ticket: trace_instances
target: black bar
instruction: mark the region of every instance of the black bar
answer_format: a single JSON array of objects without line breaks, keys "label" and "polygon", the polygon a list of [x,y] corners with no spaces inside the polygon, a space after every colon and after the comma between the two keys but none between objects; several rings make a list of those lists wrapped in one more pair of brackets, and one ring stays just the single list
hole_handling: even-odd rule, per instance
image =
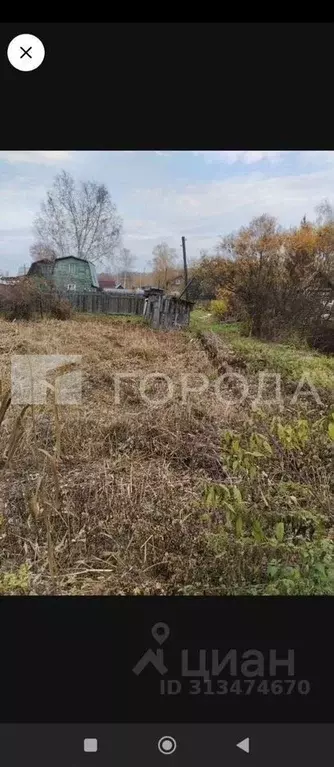
[{"label": "black bar", "polygon": [[[256,721],[271,722],[330,722],[333,718],[331,689],[334,677],[331,633],[329,629],[333,601],[328,598],[164,598],[119,597],[103,598],[40,598],[1,598],[0,603],[1,636],[0,641],[1,675],[0,720],[4,722],[219,722]],[[246,651],[256,649],[263,657],[263,669],[258,669],[253,688],[249,691],[249,668],[243,666]],[[162,651],[164,674],[150,661],[138,675],[133,670],[147,651]],[[270,650],[274,651],[278,659],[287,660],[289,650],[295,654],[292,677],[286,664],[270,671]],[[219,650],[219,663],[233,649],[236,670],[228,661],[218,675],[212,668],[213,650]],[[155,628],[157,623],[168,624],[169,636],[159,645]],[[198,675],[201,649],[209,673]],[[182,649],[187,651],[188,674],[182,666]],[[225,680],[227,686],[225,692],[218,683]]]},{"label": "black bar", "polygon": [[[143,764],[147,767],[156,767],[166,765],[164,759],[167,754],[170,758],[169,765],[175,767],[202,767],[206,765],[227,765],[231,767],[269,767],[295,767],[301,765],[308,767],[331,764],[333,757],[334,725],[268,725],[247,723],[236,725],[181,725],[176,723],[157,725],[98,725],[90,723],[77,725],[0,725],[1,762],[8,767],[20,767],[30,763],[37,767],[82,767],[126,767]],[[171,753],[163,752],[167,747]]]}]

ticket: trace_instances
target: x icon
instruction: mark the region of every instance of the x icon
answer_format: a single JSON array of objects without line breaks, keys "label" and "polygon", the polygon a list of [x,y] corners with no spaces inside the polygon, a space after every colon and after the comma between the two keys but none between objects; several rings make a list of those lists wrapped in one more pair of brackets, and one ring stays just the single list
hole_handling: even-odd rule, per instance
[{"label": "x icon", "polygon": [[21,59],[26,55],[28,55],[29,58],[33,58],[32,57],[29,52],[32,48],[32,46],[30,46],[26,51],[21,45],[20,48],[23,52],[19,59]]},{"label": "x icon", "polygon": [[38,68],[43,62],[45,55],[45,49],[42,41],[34,35],[28,34],[21,34],[13,38],[10,42],[7,49],[7,56],[10,64],[16,69],[23,72],[29,72]]}]

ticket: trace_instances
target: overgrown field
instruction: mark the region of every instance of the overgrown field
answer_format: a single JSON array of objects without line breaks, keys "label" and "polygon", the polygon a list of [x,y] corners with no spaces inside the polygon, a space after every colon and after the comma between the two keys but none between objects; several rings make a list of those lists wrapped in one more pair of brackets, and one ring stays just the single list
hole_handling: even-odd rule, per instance
[{"label": "overgrown field", "polygon": [[[66,321],[0,322],[0,374],[2,387],[0,411],[0,592],[38,594],[285,594],[334,593],[333,419],[334,359],[306,350],[243,339],[235,326],[222,333],[222,327],[212,327],[209,316],[196,314],[191,331],[159,332],[137,322],[82,317]],[[51,383],[46,405],[25,406],[9,403],[11,356],[32,354],[82,354],[82,403],[75,405],[57,405]],[[258,400],[259,371],[281,373],[283,402]],[[296,386],[305,371],[317,391],[306,386],[294,401]],[[239,376],[247,379],[248,395],[241,401]],[[119,380],[119,401],[114,377],[126,373],[135,377]]]}]

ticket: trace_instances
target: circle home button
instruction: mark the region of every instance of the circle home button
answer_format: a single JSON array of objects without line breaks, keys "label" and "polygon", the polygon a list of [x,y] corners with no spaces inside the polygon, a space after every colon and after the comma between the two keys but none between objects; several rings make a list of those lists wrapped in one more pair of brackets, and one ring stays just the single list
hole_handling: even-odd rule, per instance
[{"label": "circle home button", "polygon": [[165,755],[169,755],[175,752],[177,745],[176,740],[171,736],[163,736],[158,742],[158,748],[161,753]]}]

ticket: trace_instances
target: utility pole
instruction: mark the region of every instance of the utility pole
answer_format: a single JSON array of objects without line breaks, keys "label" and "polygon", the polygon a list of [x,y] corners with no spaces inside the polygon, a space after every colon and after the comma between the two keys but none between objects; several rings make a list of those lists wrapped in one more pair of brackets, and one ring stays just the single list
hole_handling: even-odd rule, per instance
[{"label": "utility pole", "polygon": [[187,301],[188,299],[188,275],[187,264],[185,238],[186,237],[182,236],[182,246],[183,254],[184,272],[185,292],[185,297]]}]

